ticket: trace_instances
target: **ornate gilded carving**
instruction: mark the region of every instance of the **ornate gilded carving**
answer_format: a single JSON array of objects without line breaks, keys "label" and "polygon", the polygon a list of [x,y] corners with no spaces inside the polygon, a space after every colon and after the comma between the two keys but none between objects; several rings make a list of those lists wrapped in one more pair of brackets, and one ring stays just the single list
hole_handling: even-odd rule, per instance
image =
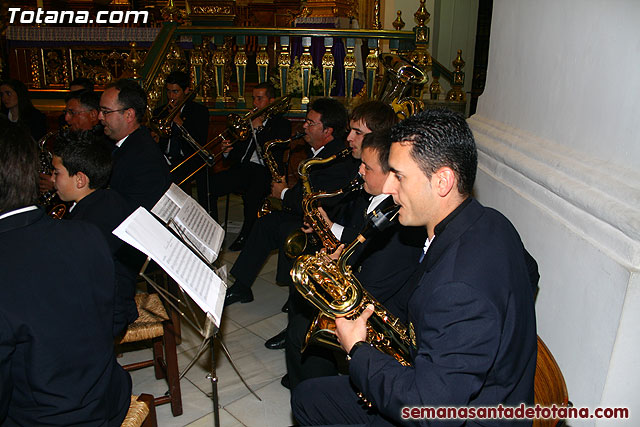
[{"label": "ornate gilded carving", "polygon": [[355,76],[356,64],[356,59],[354,54],[355,46],[355,39],[348,38],[346,42],[346,47],[347,51],[344,59],[345,77],[345,92],[348,104],[351,101],[353,89],[353,85]]},{"label": "ornate gilded carving", "polygon": [[266,81],[268,72],[269,60],[269,56],[267,52],[266,39],[265,37],[263,41],[259,36],[259,50],[256,55],[256,63],[258,70],[258,83],[262,83]]},{"label": "ornate gilded carving", "polygon": [[136,48],[137,45],[135,41],[129,43],[131,49],[125,61],[125,66],[129,71],[129,75],[134,79],[139,80],[141,77],[139,71],[144,63],[137,51]]},{"label": "ornate gilded carving", "polygon": [[310,85],[311,81],[311,70],[313,66],[313,62],[312,57],[310,53],[311,37],[302,37],[303,52],[300,58],[301,73],[302,83],[302,97],[301,104],[304,109],[310,101],[309,94]]},{"label": "ornate gilded carving", "polygon": [[325,97],[330,96],[330,91],[332,83],[332,74],[335,63],[334,57],[332,53],[333,39],[332,37],[326,37],[325,40],[325,52],[322,58],[323,78],[323,92]]},{"label": "ornate gilded carving", "polygon": [[373,29],[378,29],[378,30],[382,28],[381,22],[380,9],[380,0],[374,0],[374,8],[373,25]]},{"label": "ornate gilded carving", "polygon": [[224,68],[226,61],[226,59],[224,47],[224,43],[220,43],[222,44],[216,45],[216,49],[213,53],[212,57],[212,61],[214,66],[215,74],[214,78],[216,94],[216,98],[215,100],[216,104],[221,106],[224,105]]},{"label": "ornate gilded carving", "polygon": [[370,51],[365,61],[365,66],[367,74],[366,79],[366,89],[367,97],[371,98],[374,92],[374,88],[379,61],[379,53],[378,40],[370,40],[369,42],[370,46],[369,47]]},{"label": "ornate gilded carving", "polygon": [[405,25],[405,22],[401,19],[402,12],[403,11],[399,10],[397,12],[397,17],[395,21],[392,24],[395,29],[395,30],[399,31],[403,29]]},{"label": "ornate gilded carving", "polygon": [[175,22],[184,23],[187,18],[187,14],[186,10],[181,9],[175,6],[173,0],[168,0],[167,5],[161,9],[160,13],[163,21],[168,22]]},{"label": "ornate gilded carving", "polygon": [[280,43],[281,49],[280,53],[278,54],[277,61],[279,69],[280,85],[280,97],[284,96],[288,94],[287,88],[287,84],[288,74],[291,62],[291,57],[289,51],[289,36],[283,36]]},{"label": "ornate gilded carving", "polygon": [[42,50],[34,48],[29,49],[30,53],[30,63],[31,77],[32,87],[37,88],[42,88],[42,83],[40,71],[40,64],[41,54]]},{"label": "ornate gilded carving", "polygon": [[438,99],[441,92],[441,86],[439,82],[439,75],[433,75],[433,80],[429,87],[430,95],[430,99],[434,100]]},{"label": "ornate gilded carving", "polygon": [[191,14],[194,15],[233,15],[233,9],[229,6],[202,6],[198,5],[193,7]]},{"label": "ornate gilded carving", "polygon": [[456,59],[451,63],[454,67],[452,86],[451,90],[448,91],[446,99],[449,101],[466,102],[466,96],[463,90],[464,83],[465,79],[465,74],[462,70],[466,62],[462,58],[462,50],[458,49]]},{"label": "ornate gilded carving", "polygon": [[236,68],[236,73],[238,89],[238,103],[245,104],[245,75],[246,67],[248,60],[245,49],[244,40],[244,36],[240,36],[242,37],[242,44],[238,43],[238,50],[236,54],[234,59],[234,63]]}]

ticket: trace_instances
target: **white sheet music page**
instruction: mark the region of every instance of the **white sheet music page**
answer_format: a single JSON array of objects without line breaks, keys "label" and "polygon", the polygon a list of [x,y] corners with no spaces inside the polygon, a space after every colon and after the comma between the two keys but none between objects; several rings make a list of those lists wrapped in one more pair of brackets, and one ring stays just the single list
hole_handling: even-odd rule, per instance
[{"label": "white sheet music page", "polygon": [[190,245],[211,264],[217,259],[224,237],[224,229],[209,215],[205,209],[176,185],[174,183],[153,208],[152,212],[160,218],[180,235],[186,243]]},{"label": "white sheet music page", "polygon": [[151,258],[179,284],[202,310],[211,315],[215,322],[216,326],[219,326],[226,292],[226,286],[210,267],[206,264],[144,208],[140,207],[113,231],[116,236],[140,250]]}]

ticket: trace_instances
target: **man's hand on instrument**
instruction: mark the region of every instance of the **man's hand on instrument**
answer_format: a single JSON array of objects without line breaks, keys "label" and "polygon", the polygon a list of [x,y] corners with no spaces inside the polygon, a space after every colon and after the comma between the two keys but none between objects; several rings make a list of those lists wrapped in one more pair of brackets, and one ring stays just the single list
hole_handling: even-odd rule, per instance
[{"label": "man's hand on instrument", "polygon": [[45,193],[46,192],[54,189],[54,185],[53,183],[52,176],[46,174],[40,173],[39,180],[39,189],[41,193]]},{"label": "man's hand on instrument", "polygon": [[271,196],[276,198],[280,200],[282,192],[285,188],[288,188],[286,183],[284,182],[272,182],[271,187]]},{"label": "man's hand on instrument", "polygon": [[258,128],[263,126],[263,123],[264,121],[262,116],[261,116],[253,119],[251,123],[252,123],[252,127],[255,129],[259,129]]},{"label": "man's hand on instrument", "polygon": [[160,139],[160,137],[157,133],[152,130],[151,129],[150,133],[153,139],[156,143],[159,143]]},{"label": "man's hand on instrument", "polygon": [[173,122],[180,126],[182,126],[184,122],[180,114],[175,114],[177,115],[173,118]]},{"label": "man's hand on instrument", "polygon": [[323,208],[319,206],[317,209],[318,209],[318,211],[328,226],[329,229],[333,226],[334,222],[330,220],[326,212]]},{"label": "man's hand on instrument", "polygon": [[[329,258],[335,261],[337,261],[344,250],[345,246],[346,245],[342,244],[338,246],[338,247],[333,253],[329,255]],[[326,248],[323,247],[321,250],[326,252]]]},{"label": "man's hand on instrument", "polygon": [[230,152],[233,148],[233,145],[231,141],[224,139],[221,143],[221,147],[222,153],[226,154]]},{"label": "man's hand on instrument", "polygon": [[302,231],[306,234],[310,234],[314,231],[311,225],[306,222],[304,222],[302,227],[301,228]]},{"label": "man's hand on instrument", "polygon": [[338,317],[335,319],[336,329],[336,333],[341,346],[348,353],[350,352],[353,345],[357,342],[362,341],[366,341],[367,333],[367,321],[374,311],[373,305],[369,304],[363,312],[357,319],[351,320],[342,317]]}]

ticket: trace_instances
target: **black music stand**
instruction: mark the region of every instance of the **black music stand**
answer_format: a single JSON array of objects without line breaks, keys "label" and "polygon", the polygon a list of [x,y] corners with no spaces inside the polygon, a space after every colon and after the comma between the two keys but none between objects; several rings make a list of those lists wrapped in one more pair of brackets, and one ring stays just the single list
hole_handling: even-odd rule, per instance
[{"label": "black music stand", "polygon": [[[219,329],[211,318],[205,312],[205,318],[204,322],[200,321],[194,309],[193,304],[197,306],[187,294],[182,287],[176,284],[178,291],[180,295],[174,295],[166,289],[158,284],[145,272],[152,258],[147,257],[145,262],[139,274],[158,294],[168,304],[204,338],[195,355],[189,363],[178,376],[180,380],[205,352],[208,347],[210,349],[211,365],[211,369],[207,376],[211,383],[212,391],[211,397],[213,405],[214,423],[214,427],[220,427],[218,390],[217,388],[218,380],[216,372],[215,341],[219,343],[220,347],[236,373],[246,388],[260,401],[262,400],[248,384],[242,376],[234,362],[228,349],[222,340],[218,335]],[[226,284],[226,276],[222,279]]]}]

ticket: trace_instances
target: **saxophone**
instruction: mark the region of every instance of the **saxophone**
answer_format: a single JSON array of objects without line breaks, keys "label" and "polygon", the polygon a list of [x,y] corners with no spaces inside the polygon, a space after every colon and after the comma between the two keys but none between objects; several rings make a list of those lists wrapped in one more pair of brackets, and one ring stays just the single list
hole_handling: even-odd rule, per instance
[{"label": "saxophone", "polygon": [[[277,145],[287,145],[296,140],[304,136],[305,132],[299,132],[287,140],[280,140],[278,139],[272,140],[266,143],[263,151],[263,159],[272,177],[272,181],[280,183],[284,181],[284,177],[280,175],[277,163],[273,157],[271,150]],[[266,197],[257,215],[258,219],[268,214],[273,210],[268,196]]]},{"label": "saxophone", "polygon": [[[302,203],[302,207],[304,214],[304,220],[314,229],[314,233],[321,239],[322,245],[333,252],[340,244],[331,231],[317,209],[317,201],[322,198],[327,198],[357,190],[362,187],[359,176],[346,186],[332,193],[320,192],[314,192],[309,177],[309,168],[312,166],[325,164],[350,156],[352,151],[349,147],[325,159],[312,158],[300,163],[298,167],[298,172],[300,176],[304,194]],[[302,254],[309,247],[318,246],[317,236],[305,234],[302,230],[297,229],[288,236],[285,242],[285,252],[288,257],[295,258]]]},{"label": "saxophone", "polygon": [[399,207],[396,205],[384,211],[373,211],[369,216],[369,220],[363,231],[343,252],[337,262],[324,253],[300,256],[294,263],[290,273],[297,290],[310,302],[319,309],[320,313],[313,322],[306,339],[304,347],[313,340],[333,348],[341,349],[335,333],[335,317],[357,318],[370,303],[374,306],[374,312],[367,322],[367,341],[379,350],[392,356],[405,367],[411,364],[411,349],[415,347],[409,329],[372,297],[362,286],[353,274],[347,262],[357,246],[365,241],[373,232],[386,228],[395,219]]},{"label": "saxophone", "polygon": [[[67,129],[69,127],[65,126],[59,130],[49,132],[40,139],[37,143],[39,150],[39,159],[40,167],[39,172],[46,175],[51,175],[53,171],[52,161],[53,157],[52,153],[47,149],[46,144],[47,140],[52,137],[57,135],[62,131]],[[53,188],[40,195],[38,202],[42,206],[46,208],[51,205],[52,205],[57,195],[57,191]],[[48,210],[48,215],[55,219],[62,219],[67,211],[67,206],[63,203],[58,203]]]}]

